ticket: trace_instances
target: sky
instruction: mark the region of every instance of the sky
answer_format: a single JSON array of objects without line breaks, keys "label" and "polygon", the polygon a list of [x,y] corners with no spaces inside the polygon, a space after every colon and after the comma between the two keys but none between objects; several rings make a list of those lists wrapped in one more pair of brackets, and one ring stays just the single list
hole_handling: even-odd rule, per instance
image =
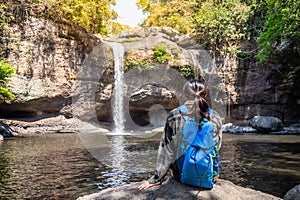
[{"label": "sky", "polygon": [[113,8],[117,13],[118,11],[119,18],[117,21],[120,23],[130,25],[128,26],[134,27],[138,26],[146,17],[142,12],[143,11],[139,10],[138,9],[135,3],[136,3],[136,0],[116,0],[116,6],[113,7]]}]

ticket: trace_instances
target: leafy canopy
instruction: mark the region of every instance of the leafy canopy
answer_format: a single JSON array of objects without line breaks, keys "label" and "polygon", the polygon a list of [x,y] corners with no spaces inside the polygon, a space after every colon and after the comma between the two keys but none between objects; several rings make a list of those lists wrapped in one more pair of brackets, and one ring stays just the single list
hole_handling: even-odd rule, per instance
[{"label": "leafy canopy", "polygon": [[0,61],[0,103],[1,103],[7,100],[11,100],[15,97],[14,96],[6,87],[7,84],[10,79],[9,78],[14,75],[15,71],[14,67],[8,64],[6,59],[1,58]]},{"label": "leafy canopy", "polygon": [[119,32],[123,30],[128,29],[128,27],[120,24],[115,21],[118,16],[117,12],[112,9],[111,7],[116,4],[115,0],[43,0],[43,3],[47,3],[51,5],[52,9],[53,9],[63,17],[83,27],[89,31],[93,33],[99,33],[105,35],[110,33]]},{"label": "leafy canopy", "polygon": [[277,50],[281,51],[280,50],[280,47],[284,46],[290,43],[292,43],[294,47],[296,47],[299,52],[300,46],[300,31],[299,27],[300,19],[300,1],[290,0],[267,0],[267,10],[266,21],[264,25],[264,31],[260,35],[258,39],[259,51],[257,56],[260,61],[264,61],[271,56],[276,54],[276,50],[274,50],[274,45],[278,46]]},{"label": "leafy canopy", "polygon": [[[14,75],[15,71],[15,68],[7,63],[7,60],[1,57],[0,58],[0,103],[2,103],[8,100],[12,100],[14,97],[14,96],[7,88],[7,83],[8,83],[10,79],[9,78]],[[6,37],[6,33],[4,29],[4,24],[7,23],[8,20],[6,16],[5,15],[5,11],[7,8],[4,4],[0,4],[0,36],[2,37]],[[1,46],[1,51],[2,51],[6,48]],[[0,54],[2,57],[3,52]]]},{"label": "leafy canopy", "polygon": [[193,32],[193,15],[194,9],[197,5],[196,0],[177,0],[169,1],[147,0],[140,0],[136,3],[138,8],[142,9],[143,12],[149,15],[142,25],[148,27],[158,26],[161,27],[170,27],[184,34]]},{"label": "leafy canopy", "polygon": [[197,36],[201,44],[205,46],[212,46],[216,48],[225,47],[229,50],[229,48],[236,48],[240,40],[246,39],[247,23],[246,23],[248,18],[250,9],[246,5],[242,3],[238,0],[234,0],[220,1],[222,3],[217,3],[213,0],[208,0],[203,2],[197,11],[194,18],[195,29],[194,32]]},{"label": "leafy canopy", "polygon": [[239,45],[243,40],[247,40],[253,43],[258,42],[258,53],[257,58],[261,61],[265,60],[276,53],[277,50],[287,45],[292,45],[299,53],[300,45],[300,31],[299,27],[300,17],[300,1],[290,0],[197,0],[138,0],[136,4],[145,13],[149,15],[142,25],[147,27],[156,26],[167,26],[175,29],[182,33],[190,33],[197,38],[199,43],[203,45],[207,48],[211,48],[232,53],[239,53]]},{"label": "leafy canopy", "polygon": [[211,46],[227,46],[225,47],[236,45],[237,41],[245,37],[246,33],[246,26],[247,18],[249,15],[249,9],[245,4],[238,0],[228,0],[224,1],[208,0],[201,1],[197,0],[171,0],[167,1],[149,0],[139,0],[137,3],[138,7],[142,9],[144,13],[150,14],[143,24],[145,26],[167,26],[175,29],[182,33],[191,33],[198,38],[200,43]]}]

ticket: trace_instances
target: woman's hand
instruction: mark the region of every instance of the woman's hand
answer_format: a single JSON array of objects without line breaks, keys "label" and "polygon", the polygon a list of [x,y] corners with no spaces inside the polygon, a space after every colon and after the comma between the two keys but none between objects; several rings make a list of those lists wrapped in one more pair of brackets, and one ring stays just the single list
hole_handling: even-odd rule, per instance
[{"label": "woman's hand", "polygon": [[160,185],[160,182],[154,183],[155,184],[151,184],[147,181],[145,181],[137,188],[140,190],[145,190],[150,188],[154,186]]}]

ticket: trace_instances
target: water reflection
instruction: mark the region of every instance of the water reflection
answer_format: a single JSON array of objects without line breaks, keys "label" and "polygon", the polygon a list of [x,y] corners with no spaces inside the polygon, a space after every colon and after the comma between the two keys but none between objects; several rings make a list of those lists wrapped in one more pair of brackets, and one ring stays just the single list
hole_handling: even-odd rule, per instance
[{"label": "water reflection", "polygon": [[1,154],[0,159],[1,182],[0,187],[0,199],[75,199],[78,195],[88,193],[92,190],[95,191],[95,187],[88,183],[93,183],[94,168],[100,164],[90,156],[88,152],[83,150],[82,146],[78,137],[69,137],[65,135],[58,135],[54,136],[38,136],[27,138],[14,138],[4,142],[0,147]]},{"label": "water reflection", "polygon": [[103,176],[108,178],[107,180],[111,186],[118,186],[123,185],[128,182],[127,181],[129,177],[125,171],[124,160],[125,162],[124,149],[124,136],[121,135],[112,137],[111,146],[111,151],[109,155],[112,161],[111,168],[112,168],[111,173],[105,174]]},{"label": "water reflection", "polygon": [[[152,141],[148,137],[147,140],[141,138],[137,138],[129,135],[110,135],[109,138],[111,142],[110,147],[110,151],[107,155],[102,158],[102,162],[106,164],[109,170],[100,172],[101,176],[106,178],[105,182],[98,188],[102,189],[110,187],[114,187],[127,184],[133,182],[140,181],[144,179],[151,173],[153,172],[156,160],[157,148],[158,144],[156,138]],[[145,172],[147,174],[145,177]]]},{"label": "water reflection", "polygon": [[242,186],[262,191],[282,198],[288,190],[300,183],[300,145],[299,147],[300,140],[300,136],[269,136],[263,135],[257,136],[239,136],[239,137],[231,135],[225,135],[225,143],[222,147],[221,152],[221,177]]}]

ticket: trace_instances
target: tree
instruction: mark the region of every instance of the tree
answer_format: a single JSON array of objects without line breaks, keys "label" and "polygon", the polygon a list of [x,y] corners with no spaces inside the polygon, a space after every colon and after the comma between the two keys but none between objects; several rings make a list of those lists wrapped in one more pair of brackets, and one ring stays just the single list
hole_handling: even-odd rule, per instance
[{"label": "tree", "polygon": [[193,32],[193,15],[194,9],[197,5],[196,0],[172,0],[168,1],[150,0],[140,0],[136,3],[138,8],[142,9],[143,12],[148,15],[147,19],[143,23],[142,25],[148,27],[158,26],[161,27],[170,27],[184,34]]},{"label": "tree", "polygon": [[249,15],[250,10],[248,6],[238,0],[217,1],[213,0],[204,1],[196,12],[194,18],[195,30],[195,34],[203,46],[207,46],[214,47],[214,49],[219,49],[223,47],[231,51],[237,48],[239,41],[246,38],[247,28],[247,22]]},{"label": "tree", "polygon": [[212,0],[205,0],[203,1],[195,0],[140,0],[137,3],[138,7],[143,10],[144,13],[149,14],[147,19],[144,21],[143,25],[147,27],[152,26],[166,26],[171,27],[182,33],[192,33],[204,47],[212,47],[215,49],[219,49],[222,47],[226,47],[226,49],[236,49],[237,43],[242,39],[246,39],[247,27],[247,21],[249,17],[250,9],[245,3],[238,0],[228,0],[224,1]]},{"label": "tree", "polygon": [[[299,27],[300,17],[300,1],[290,0],[267,0],[267,10],[266,21],[264,25],[264,31],[260,35],[257,41],[259,45],[259,51],[257,57],[259,61],[263,61],[280,51],[280,47],[284,46],[288,44],[293,45],[299,52],[300,46],[300,31]],[[275,47],[278,47],[277,52]]]},{"label": "tree", "polygon": [[10,79],[9,78],[14,75],[15,71],[14,67],[8,64],[6,59],[1,58],[0,61],[0,103],[3,103],[4,101],[11,100],[14,98],[14,95],[6,88],[7,84]]},{"label": "tree", "polygon": [[112,21],[116,19],[119,15],[110,7],[116,4],[115,0],[43,0],[44,3],[49,3],[52,7],[57,13],[61,13],[62,16],[71,21],[83,27],[89,31],[93,33],[98,33],[106,35],[111,32],[108,27],[112,25]]}]

